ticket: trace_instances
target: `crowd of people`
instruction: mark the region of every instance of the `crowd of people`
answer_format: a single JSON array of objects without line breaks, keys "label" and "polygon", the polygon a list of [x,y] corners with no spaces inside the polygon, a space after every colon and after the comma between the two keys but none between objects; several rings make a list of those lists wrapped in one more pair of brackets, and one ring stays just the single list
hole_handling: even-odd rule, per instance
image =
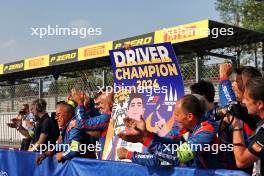
[{"label": "crowd of people", "polygon": [[[201,80],[191,86],[191,94],[187,94],[177,100],[173,114],[175,122],[170,132],[163,137],[158,134],[151,132],[147,129],[145,120],[139,115],[135,118],[131,118],[132,114],[144,114],[144,103],[140,96],[136,97],[129,105],[127,117],[123,119],[125,125],[130,131],[121,132],[117,135],[123,140],[129,142],[136,143],[140,142],[148,149],[148,153],[141,153],[134,151],[129,151],[123,147],[117,149],[117,155],[119,159],[128,159],[137,164],[148,166],[160,166],[164,164],[168,164],[179,167],[191,167],[207,169],[229,169],[242,170],[250,174],[264,175],[264,80],[259,70],[253,67],[249,66],[242,67],[238,69],[233,69],[231,64],[220,64],[219,97],[219,102],[214,102],[215,98],[215,90],[213,84],[208,81]],[[36,151],[43,149],[41,144],[57,144],[57,147],[52,150],[45,148],[37,158],[36,163],[40,164],[46,157],[56,155],[58,162],[63,162],[74,157],[83,157],[101,159],[108,127],[110,123],[111,119],[112,108],[114,104],[114,92],[110,92],[105,90],[100,90],[94,99],[87,96],[84,91],[73,89],[70,96],[64,101],[56,103],[56,112],[50,116],[46,111],[47,102],[43,99],[38,99],[31,104],[31,114],[27,104],[23,105],[17,117],[11,120],[8,126],[16,129],[24,136],[21,145],[21,150]],[[80,147],[84,144],[88,145],[92,144],[96,146],[98,143],[99,148],[94,150],[80,151]],[[134,110],[134,106],[141,106],[142,111],[138,112]],[[218,151],[209,150],[216,146],[220,146]],[[63,144],[68,144],[67,147],[59,147]],[[200,148],[194,147],[192,145],[200,145]]]}]

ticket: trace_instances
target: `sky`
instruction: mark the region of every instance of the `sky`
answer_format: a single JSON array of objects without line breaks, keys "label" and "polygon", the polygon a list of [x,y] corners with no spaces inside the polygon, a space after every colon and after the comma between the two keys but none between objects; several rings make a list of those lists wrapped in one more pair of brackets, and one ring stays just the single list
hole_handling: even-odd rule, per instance
[{"label": "sky", "polygon": [[[135,0],[131,1],[117,0],[98,0],[94,1],[86,0],[78,0],[74,1],[66,0],[47,0],[43,1],[27,0],[12,0],[8,1],[2,1],[0,7],[0,64],[14,62],[25,58],[48,54],[52,54],[78,48],[82,46],[126,38],[154,31],[156,30],[205,19],[220,21],[219,13],[215,10],[215,0],[166,0],[162,1],[154,0]],[[70,36],[66,35],[62,36],[54,35],[41,37],[33,31],[39,32],[41,28],[46,28],[49,26],[55,28],[92,28],[100,30],[101,35],[87,35],[84,39],[79,36]]]}]

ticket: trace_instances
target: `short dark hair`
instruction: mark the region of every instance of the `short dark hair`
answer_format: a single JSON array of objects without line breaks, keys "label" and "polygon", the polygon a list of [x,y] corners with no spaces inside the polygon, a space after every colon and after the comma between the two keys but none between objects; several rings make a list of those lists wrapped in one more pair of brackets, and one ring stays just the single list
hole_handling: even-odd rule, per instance
[{"label": "short dark hair", "polygon": [[60,104],[68,103],[65,101],[58,101],[56,104],[56,106]]},{"label": "short dark hair", "polygon": [[45,111],[47,106],[47,103],[44,99],[40,98],[41,99],[37,99],[32,102],[32,105],[36,105],[38,111],[41,112]]},{"label": "short dark hair", "polygon": [[262,77],[262,75],[260,71],[256,68],[251,66],[244,66],[242,69],[242,75],[244,75],[250,78],[261,77]]},{"label": "short dark hair", "polygon": [[142,99],[142,103],[144,107],[144,99],[142,95],[143,94],[137,93],[132,93],[129,95],[128,106],[129,106],[132,100],[136,98],[138,98]]},{"label": "short dark hair", "polygon": [[212,103],[214,102],[215,93],[215,89],[212,83],[208,81],[202,80],[201,80],[196,83],[190,86],[190,87],[192,94],[198,94],[204,96],[207,100],[208,101]]},{"label": "short dark hair", "polygon": [[250,80],[246,83],[245,87],[248,91],[250,97],[254,100],[260,100],[264,102],[264,79],[261,77],[254,77],[256,78],[248,79]]},{"label": "short dark hair", "polygon": [[60,101],[62,102],[58,102],[56,105],[56,108],[62,106],[64,109],[65,107],[66,112],[69,113],[73,114],[74,110],[74,109],[71,105],[64,101]]},{"label": "short dark hair", "polygon": [[184,108],[182,109],[188,113],[191,113],[197,117],[201,117],[204,112],[201,104],[199,100],[194,95],[188,94],[189,95],[184,95],[180,100],[182,104],[181,103],[181,107]]}]

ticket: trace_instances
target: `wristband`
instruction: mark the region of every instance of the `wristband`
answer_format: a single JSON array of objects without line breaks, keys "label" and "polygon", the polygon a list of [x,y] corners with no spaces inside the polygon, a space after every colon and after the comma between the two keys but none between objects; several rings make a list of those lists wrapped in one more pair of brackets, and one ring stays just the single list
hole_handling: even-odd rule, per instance
[{"label": "wristband", "polygon": [[244,144],[242,143],[234,143],[233,146],[244,146]]},{"label": "wristband", "polygon": [[128,151],[126,157],[128,159],[132,160],[133,153],[130,151]]},{"label": "wristband", "polygon": [[151,145],[149,144],[151,144],[154,137],[154,133],[148,132],[147,131],[147,136],[145,137],[143,137],[143,145],[147,147]]}]

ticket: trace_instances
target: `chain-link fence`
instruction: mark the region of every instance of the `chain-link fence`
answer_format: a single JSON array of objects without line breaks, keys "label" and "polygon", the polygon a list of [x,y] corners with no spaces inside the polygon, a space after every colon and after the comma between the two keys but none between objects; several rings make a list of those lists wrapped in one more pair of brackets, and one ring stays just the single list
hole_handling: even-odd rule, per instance
[{"label": "chain-link fence", "polygon": [[[113,76],[112,71],[110,65],[109,67],[99,68],[100,69],[84,70],[79,72],[69,73],[62,76],[56,81],[52,76],[36,78],[32,78],[23,80],[22,79],[23,83],[17,83],[16,85],[8,86],[0,86],[0,112],[17,112],[20,105],[26,103],[30,104],[32,101],[40,96],[46,100],[48,104],[47,109],[50,111],[54,110],[56,102],[59,101],[64,100],[65,98],[73,87],[77,87],[89,93],[90,92],[96,90],[100,87],[104,85],[113,85]],[[185,86],[185,92],[189,94],[189,86],[196,82],[196,66],[195,62],[190,62],[188,63],[181,63],[180,65],[181,71]],[[202,64],[201,71],[201,79],[208,80],[216,84],[219,73],[219,68],[218,64],[208,64],[206,65]]]},{"label": "chain-link fence", "polygon": [[[60,76],[56,81],[53,76],[48,76],[36,78],[32,78],[23,80],[15,85],[9,86],[0,86],[0,145],[19,145],[20,141],[20,134],[15,130],[7,127],[6,124],[19,111],[20,105],[26,103],[30,104],[34,100],[40,96],[47,101],[47,110],[50,112],[54,111],[56,102],[63,100],[69,95],[70,90],[74,87],[84,90],[88,93],[96,90],[104,85],[113,85],[113,75],[111,66],[107,67],[70,73]],[[197,73],[196,70],[196,63],[194,61],[186,63],[181,63],[180,65],[182,76],[184,81],[185,93],[190,93],[190,85],[196,82]],[[219,74],[219,68],[218,64],[207,64],[203,62],[200,67],[201,79],[207,80],[212,82],[215,86],[216,90],[216,101],[218,100],[217,83],[218,83],[217,79]]]}]

